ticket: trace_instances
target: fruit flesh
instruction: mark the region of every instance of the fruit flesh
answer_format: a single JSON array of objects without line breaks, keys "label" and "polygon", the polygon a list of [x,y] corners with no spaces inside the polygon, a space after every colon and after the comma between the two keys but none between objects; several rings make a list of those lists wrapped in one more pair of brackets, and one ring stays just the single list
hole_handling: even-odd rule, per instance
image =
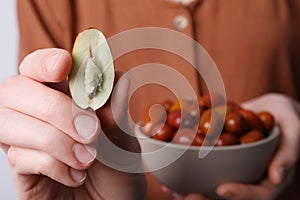
[{"label": "fruit flesh", "polygon": [[103,79],[102,78],[103,74],[100,69],[93,60],[93,57],[90,57],[87,62],[87,64],[85,70],[85,76],[84,80],[85,90],[90,100],[91,99],[96,95],[98,91],[101,92],[101,87]]},{"label": "fruit flesh", "polygon": [[113,59],[109,47],[105,38],[103,34],[99,31],[95,29],[89,29],[82,32],[78,35],[74,44],[72,55],[73,60],[72,69],[69,75],[69,85],[71,94],[74,101],[78,106],[84,109],[89,108],[96,110],[105,104],[109,97],[112,91],[114,80],[114,70]]}]

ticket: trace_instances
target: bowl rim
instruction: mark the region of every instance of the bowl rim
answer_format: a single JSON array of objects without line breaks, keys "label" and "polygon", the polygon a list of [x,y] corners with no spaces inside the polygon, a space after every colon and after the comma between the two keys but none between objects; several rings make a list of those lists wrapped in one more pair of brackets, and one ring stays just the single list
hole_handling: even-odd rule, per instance
[{"label": "bowl rim", "polygon": [[180,149],[197,150],[197,151],[201,150],[205,151],[209,150],[216,151],[228,151],[242,149],[254,148],[258,146],[260,146],[273,141],[279,138],[280,132],[280,128],[276,125],[274,126],[269,135],[265,138],[261,140],[253,142],[246,144],[231,145],[225,146],[197,146],[189,145],[187,148],[187,145],[181,144],[177,144],[169,142],[166,142],[151,138],[143,134],[138,125],[136,125],[134,129],[135,135],[136,136],[138,140],[148,140],[146,141],[160,146],[169,144],[168,145],[168,146],[173,148]]}]

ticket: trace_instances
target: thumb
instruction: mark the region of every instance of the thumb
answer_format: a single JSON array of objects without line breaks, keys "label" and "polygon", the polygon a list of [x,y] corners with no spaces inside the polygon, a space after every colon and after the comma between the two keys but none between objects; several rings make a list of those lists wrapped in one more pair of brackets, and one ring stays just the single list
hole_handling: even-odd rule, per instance
[{"label": "thumb", "polygon": [[20,76],[21,75],[25,76],[33,80],[43,83],[47,83],[48,86],[52,88],[63,92],[67,94],[69,93],[68,88],[68,84],[66,80],[69,72],[71,70],[72,62],[72,58],[69,52],[65,50],[56,48],[48,48],[44,49],[37,50],[29,54],[24,58],[19,67]]},{"label": "thumb", "polygon": [[298,145],[297,132],[299,129],[292,126],[289,126],[284,123],[281,123],[280,125],[282,133],[282,137],[281,137],[278,150],[273,159],[269,167],[269,178],[271,182],[275,185],[283,184],[282,183],[283,181],[287,181],[286,176],[291,172],[293,172],[293,168],[294,168],[297,162],[298,158]]},{"label": "thumb", "polygon": [[70,54],[66,50],[55,48],[49,48],[37,50],[30,54],[26,56],[20,65],[19,70],[20,74],[32,79],[40,82],[44,82],[57,83],[65,80],[71,68],[72,59]]}]

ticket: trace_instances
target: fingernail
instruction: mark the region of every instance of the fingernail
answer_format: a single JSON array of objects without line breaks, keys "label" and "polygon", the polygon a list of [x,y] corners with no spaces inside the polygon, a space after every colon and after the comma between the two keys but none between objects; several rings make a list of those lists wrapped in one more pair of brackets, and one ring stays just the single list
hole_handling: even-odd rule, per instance
[{"label": "fingernail", "polygon": [[84,142],[90,142],[91,138],[97,133],[98,127],[98,119],[97,121],[94,117],[87,115],[79,115],[75,118],[74,122],[75,126],[80,137],[83,141]]},{"label": "fingernail", "polygon": [[84,145],[77,143],[76,142],[73,146],[73,151],[78,161],[82,163],[83,164],[88,164],[92,162],[96,157],[96,153],[97,153],[95,149],[89,146]]},{"label": "fingernail", "polygon": [[52,72],[55,71],[59,62],[63,56],[63,54],[61,53],[58,53],[54,54],[47,58],[45,65],[46,68],[48,72]]},{"label": "fingernail", "polygon": [[85,171],[79,171],[72,168],[70,170],[70,174],[75,181],[79,183],[83,182],[86,178],[87,175]]}]

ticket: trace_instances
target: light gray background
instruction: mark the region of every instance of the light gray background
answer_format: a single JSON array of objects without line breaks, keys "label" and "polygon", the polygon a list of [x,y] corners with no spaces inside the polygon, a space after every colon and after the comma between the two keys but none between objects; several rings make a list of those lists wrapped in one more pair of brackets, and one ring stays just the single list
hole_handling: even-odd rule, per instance
[{"label": "light gray background", "polygon": [[[16,74],[17,68],[17,61],[18,35],[17,21],[16,10],[16,0],[0,0],[0,25],[1,29],[0,34],[0,80],[1,84],[6,77]],[[0,200],[15,200],[17,199],[12,182],[9,167],[8,167],[6,155],[0,149]]]}]

